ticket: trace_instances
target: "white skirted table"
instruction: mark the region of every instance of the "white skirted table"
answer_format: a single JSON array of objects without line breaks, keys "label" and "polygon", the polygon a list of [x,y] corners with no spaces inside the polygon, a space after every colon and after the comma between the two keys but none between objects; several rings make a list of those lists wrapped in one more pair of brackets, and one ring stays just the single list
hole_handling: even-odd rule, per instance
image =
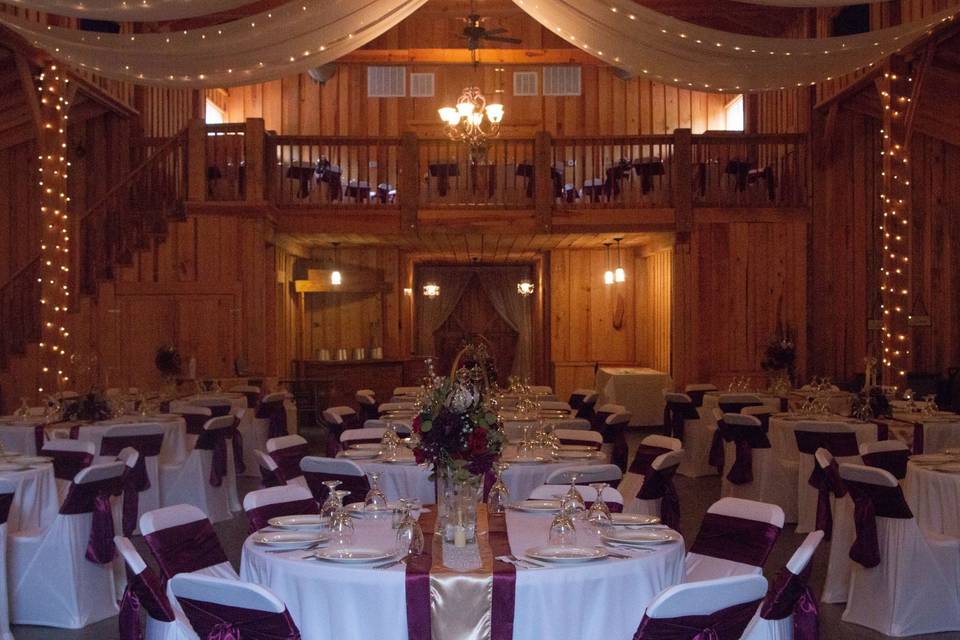
[{"label": "white skirted table", "polygon": [[[0,479],[15,483],[17,487],[7,520],[8,532],[13,533],[33,529],[41,529],[53,522],[60,508],[52,463],[34,464],[28,469],[20,471],[0,471]],[[17,463],[14,458],[11,463]]]},{"label": "white skirted table", "polygon": [[[513,640],[581,640],[585,638],[630,638],[635,633],[646,607],[660,591],[681,581],[683,574],[684,545],[678,535],[678,540],[647,550],[616,550],[630,558],[610,558],[591,562],[516,569]],[[268,587],[285,603],[305,640],[336,638],[340,640],[404,640],[408,639],[406,570],[402,564],[380,569],[338,565],[314,559],[303,559],[304,551],[271,553],[248,538],[243,547],[240,578]],[[521,557],[529,548],[546,544],[552,514],[507,513],[506,523],[510,552]],[[376,519],[356,519],[353,545],[393,551],[396,543],[390,516]],[[596,546],[601,539],[578,523],[577,546]],[[442,601],[432,615],[457,614],[463,603]]]},{"label": "white skirted table", "polygon": [[951,471],[943,471],[931,466],[923,466],[910,462],[907,467],[907,474],[902,484],[905,497],[919,524],[923,529],[960,539],[960,482],[960,457],[956,457]]},{"label": "white skirted table", "polygon": [[611,367],[599,367],[596,374],[595,387],[599,394],[598,406],[611,403],[624,406],[631,415],[631,425],[652,426],[663,424],[663,415],[665,404],[662,391],[672,389],[672,380],[670,374],[645,367]]}]

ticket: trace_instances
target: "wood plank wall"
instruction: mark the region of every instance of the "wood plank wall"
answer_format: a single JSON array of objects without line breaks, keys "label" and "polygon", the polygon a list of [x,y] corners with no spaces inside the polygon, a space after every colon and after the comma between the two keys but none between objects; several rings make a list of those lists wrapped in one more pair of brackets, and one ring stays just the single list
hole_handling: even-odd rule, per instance
[{"label": "wood plank wall", "polygon": [[671,332],[673,248],[669,247],[649,252],[638,252],[635,262],[637,289],[637,360],[657,370],[671,371]]}]

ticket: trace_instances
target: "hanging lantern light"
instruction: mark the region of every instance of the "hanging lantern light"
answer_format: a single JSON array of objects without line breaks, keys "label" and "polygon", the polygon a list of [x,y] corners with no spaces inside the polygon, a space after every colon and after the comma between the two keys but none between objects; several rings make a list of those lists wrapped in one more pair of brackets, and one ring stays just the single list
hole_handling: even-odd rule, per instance
[{"label": "hanging lantern light", "polygon": [[338,268],[338,257],[337,248],[339,244],[337,241],[332,243],[334,250],[334,269],[331,273],[331,286],[341,286],[342,282],[342,277],[341,273]]},{"label": "hanging lantern light", "polygon": [[625,282],[625,271],[622,266],[621,251],[621,244],[622,238],[615,238],[617,245],[617,266],[615,272],[615,282],[620,283]]},{"label": "hanging lantern light", "polygon": [[611,259],[610,248],[612,243],[608,242],[603,244],[606,248],[607,256],[607,267],[604,273],[604,283],[607,285],[612,285],[615,279],[615,275],[611,268]]}]

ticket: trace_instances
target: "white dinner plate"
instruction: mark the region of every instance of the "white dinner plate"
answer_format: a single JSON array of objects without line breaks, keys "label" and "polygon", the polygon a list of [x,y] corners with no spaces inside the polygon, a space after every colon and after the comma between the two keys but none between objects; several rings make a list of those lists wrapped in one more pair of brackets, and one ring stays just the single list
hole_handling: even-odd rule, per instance
[{"label": "white dinner plate", "polygon": [[265,546],[294,549],[301,548],[315,544],[328,542],[330,538],[329,534],[315,532],[295,531],[285,531],[281,532],[259,532],[252,535],[253,542],[258,545]]},{"label": "white dinner plate", "polygon": [[377,461],[388,464],[413,465],[417,464],[416,459],[412,456],[401,456],[403,457],[383,458]]},{"label": "white dinner plate", "polygon": [[640,530],[626,529],[615,529],[613,530],[601,533],[601,537],[604,541],[625,544],[660,544],[672,542],[678,539],[672,530],[660,529],[644,529]]},{"label": "white dinner plate", "polygon": [[365,449],[350,449],[342,452],[342,456],[349,459],[370,459],[375,458],[380,455],[380,449],[373,450]]},{"label": "white dinner plate", "polygon": [[355,450],[380,451],[383,447],[383,443],[358,443],[350,445],[350,450]]},{"label": "white dinner plate", "polygon": [[514,506],[515,509],[528,512],[542,512],[551,513],[559,511],[561,506],[560,500],[538,499],[528,499],[517,502]]},{"label": "white dinner plate", "polygon": [[592,451],[565,451],[561,450],[554,453],[553,455],[559,459],[574,460],[584,460],[596,458],[596,453]]},{"label": "white dinner plate", "polygon": [[326,520],[319,515],[315,514],[306,514],[302,515],[291,515],[272,518],[268,520],[268,524],[272,527],[284,529],[301,530],[313,530],[322,528],[326,526]]},{"label": "white dinner plate", "polygon": [[616,513],[611,515],[611,523],[615,526],[646,526],[655,525],[660,523],[660,517],[656,516],[639,514],[632,514]]},{"label": "white dinner plate", "polygon": [[319,550],[313,555],[318,559],[336,563],[355,564],[362,564],[379,562],[394,557],[394,552],[380,549],[361,547],[333,547]]},{"label": "white dinner plate", "polygon": [[913,463],[921,465],[937,465],[950,463],[955,461],[955,457],[950,455],[935,453],[933,454],[918,454],[910,456],[909,459]]},{"label": "white dinner plate", "polygon": [[585,562],[603,559],[608,556],[607,550],[601,547],[555,546],[551,545],[531,548],[527,550],[525,555],[536,560],[555,563],[572,563]]},{"label": "white dinner plate", "polygon": [[30,467],[24,465],[17,462],[0,462],[0,472],[5,472],[24,471],[29,469]]}]

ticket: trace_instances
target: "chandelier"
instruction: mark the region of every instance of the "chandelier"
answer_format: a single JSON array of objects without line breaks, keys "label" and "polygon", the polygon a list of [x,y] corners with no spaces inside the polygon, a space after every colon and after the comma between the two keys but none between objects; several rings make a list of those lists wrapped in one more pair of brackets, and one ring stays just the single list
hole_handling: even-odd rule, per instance
[{"label": "chandelier", "polygon": [[443,107],[438,110],[439,116],[444,123],[448,137],[452,140],[468,144],[472,151],[484,152],[489,138],[498,137],[500,130],[500,124],[504,115],[504,108],[502,104],[496,103],[487,104],[486,100],[478,87],[467,87],[463,92],[454,107]]}]

